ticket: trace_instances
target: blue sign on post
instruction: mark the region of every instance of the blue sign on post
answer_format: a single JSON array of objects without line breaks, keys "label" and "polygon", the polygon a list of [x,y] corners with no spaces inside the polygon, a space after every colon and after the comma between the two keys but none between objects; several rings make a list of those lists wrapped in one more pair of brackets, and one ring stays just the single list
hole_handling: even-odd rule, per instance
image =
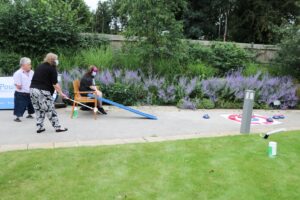
[{"label": "blue sign on post", "polygon": [[0,109],[14,109],[14,95],[15,89],[13,77],[0,77]]}]

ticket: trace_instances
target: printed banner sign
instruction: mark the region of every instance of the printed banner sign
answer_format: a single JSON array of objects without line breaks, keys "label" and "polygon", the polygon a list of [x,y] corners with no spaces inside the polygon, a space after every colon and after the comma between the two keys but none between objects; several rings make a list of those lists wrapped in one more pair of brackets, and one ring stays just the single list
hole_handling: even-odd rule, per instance
[{"label": "printed banner sign", "polygon": [[15,88],[14,84],[13,77],[0,77],[0,109],[13,109],[14,107],[14,96]]}]

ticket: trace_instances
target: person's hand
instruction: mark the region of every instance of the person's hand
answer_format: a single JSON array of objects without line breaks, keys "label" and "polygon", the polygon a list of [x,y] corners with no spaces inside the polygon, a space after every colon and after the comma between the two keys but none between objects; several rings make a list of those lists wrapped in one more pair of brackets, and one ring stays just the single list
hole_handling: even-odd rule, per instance
[{"label": "person's hand", "polygon": [[60,95],[62,98],[67,99],[69,98],[67,95],[61,92]]},{"label": "person's hand", "polygon": [[16,88],[19,90],[23,89],[22,88],[22,86],[20,85],[16,85]]}]

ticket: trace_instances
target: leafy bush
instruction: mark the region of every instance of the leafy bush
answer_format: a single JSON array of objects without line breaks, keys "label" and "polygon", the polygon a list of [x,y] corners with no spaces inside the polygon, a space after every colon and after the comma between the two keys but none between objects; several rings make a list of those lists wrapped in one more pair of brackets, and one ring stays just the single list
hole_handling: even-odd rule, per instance
[{"label": "leafy bush", "polygon": [[105,97],[119,103],[126,105],[136,105],[144,102],[142,101],[146,99],[146,94],[142,89],[141,87],[135,85],[131,85],[123,84],[119,82],[117,82],[114,84],[109,86],[105,86],[102,88],[103,92],[105,95]]},{"label": "leafy bush", "polygon": [[249,57],[244,49],[243,49],[236,46],[235,44],[231,43],[215,43],[211,46],[213,54],[213,59],[210,60],[212,65],[218,69],[221,74],[224,74],[230,71],[233,71],[239,68],[244,66],[247,61],[248,63]]},{"label": "leafy bush", "polygon": [[250,53],[243,49],[238,47],[233,43],[226,43],[216,42],[210,46],[206,46],[199,44],[189,44],[189,51],[188,49],[189,57],[189,62],[193,64],[202,63],[208,64],[216,68],[219,75],[223,75],[230,71],[233,71],[244,66],[248,61],[249,63]]},{"label": "leafy bush", "polygon": [[109,41],[108,39],[104,37],[100,37],[96,34],[80,34],[79,43],[79,45],[81,49],[84,48],[84,49],[89,48],[98,48],[107,47],[109,45]]},{"label": "leafy bush", "polygon": [[76,10],[72,10],[69,4],[63,1],[57,0],[52,1],[32,0],[19,0],[5,5],[5,9],[0,9],[0,45],[1,49],[5,49],[8,51],[20,53],[28,56],[37,55],[44,55],[45,52],[54,51],[59,47],[69,48],[71,49],[79,44],[79,38],[80,26],[78,26],[76,18],[77,15]]},{"label": "leafy bush", "polygon": [[212,77],[216,75],[217,73],[217,69],[212,67],[212,66],[202,63],[197,63],[193,64],[189,64],[186,71],[186,75],[190,76],[191,77],[198,76],[196,77],[201,77],[203,79],[210,77]]},{"label": "leafy bush", "polygon": [[113,55],[114,55],[113,61],[112,64],[112,68],[121,69],[137,70],[140,69],[141,65],[141,60],[139,56],[133,51],[129,51],[124,49],[122,50],[115,50]]},{"label": "leafy bush", "polygon": [[183,1],[159,1],[143,0],[137,1],[125,0],[121,0],[121,6],[119,10],[121,16],[127,16],[127,22],[125,32],[126,39],[130,40],[134,38],[136,42],[126,44],[129,49],[134,49],[141,61],[142,65],[141,67],[143,71],[148,72],[146,71],[154,72],[154,68],[158,61],[172,60],[173,68],[180,67],[187,57],[185,53],[187,45],[181,40],[183,37],[183,22],[176,19],[176,13],[178,13],[185,7],[186,3]]},{"label": "leafy bush", "polygon": [[[272,105],[275,100],[281,101],[281,108],[293,108],[297,105],[298,99],[296,95],[296,87],[293,83],[291,78],[285,77],[272,77],[259,73],[253,76],[245,77],[240,70],[229,74],[224,78],[211,78],[204,80],[197,78],[190,78],[183,76],[176,77],[171,81],[163,77],[155,76],[146,76],[141,71],[123,70],[106,70],[101,71],[95,79],[100,85],[105,97],[126,105],[148,104],[153,105],[175,105],[177,101],[177,107],[192,109],[200,108],[209,109],[216,107],[221,108],[242,108],[245,90],[250,89],[255,90],[255,108],[265,109]],[[84,71],[77,69],[67,72],[63,72],[63,84],[62,86],[64,91],[69,90],[71,85],[72,80],[77,79],[82,77]]]},{"label": "leafy bush", "polygon": [[188,98],[184,98],[186,99],[182,99],[178,101],[177,106],[178,108],[185,109],[190,109],[195,110],[197,107],[197,103]]},{"label": "leafy bush", "polygon": [[21,57],[21,55],[15,53],[11,53],[3,52],[0,51],[0,75],[12,75],[19,67],[19,61]]},{"label": "leafy bush", "polygon": [[246,76],[252,76],[258,73],[266,74],[268,73],[268,69],[267,67],[262,65],[263,64],[253,63],[255,62],[251,62],[246,64],[244,69],[243,70],[243,75]]},{"label": "leafy bush", "polygon": [[235,102],[237,101],[231,101],[221,100],[217,102],[217,107],[225,109],[242,109],[243,107],[243,103],[239,101]]},{"label": "leafy bush", "polygon": [[281,42],[280,45],[280,49],[277,56],[274,61],[274,65],[275,70],[273,70],[273,74],[278,75],[289,75],[300,80],[300,33],[299,24],[298,26],[292,27],[288,27],[284,38]]},{"label": "leafy bush", "polygon": [[189,62],[194,64],[195,63],[199,62],[210,63],[213,57],[213,52],[211,48],[211,47],[200,44],[189,43],[188,49],[189,61]]},{"label": "leafy bush", "polygon": [[198,101],[197,105],[197,109],[211,109],[215,108],[215,104],[212,100],[205,98],[203,99]]}]

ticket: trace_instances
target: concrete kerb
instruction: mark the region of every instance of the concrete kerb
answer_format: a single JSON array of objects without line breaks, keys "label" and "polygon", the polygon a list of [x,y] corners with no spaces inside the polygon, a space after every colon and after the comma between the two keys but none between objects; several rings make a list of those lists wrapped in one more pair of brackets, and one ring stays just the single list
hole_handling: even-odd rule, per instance
[{"label": "concrete kerb", "polygon": [[[209,138],[209,136],[205,136],[197,134],[192,134],[188,135],[166,136],[164,137],[158,136],[138,138],[126,139],[122,139],[102,140],[80,141],[63,142],[47,143],[36,143],[30,144],[8,145],[4,145],[0,146],[0,153],[3,152],[23,150],[46,149],[59,149],[63,148],[86,147],[109,146],[117,145],[132,144],[153,143],[170,141],[185,140],[203,138]],[[216,137],[229,136],[230,134],[229,134],[221,133],[223,134],[214,135],[214,137]],[[230,135],[235,135],[237,134],[232,134]]]},{"label": "concrete kerb", "polygon": [[[221,133],[217,133],[211,136],[195,134],[184,135],[168,136],[163,137],[159,136],[147,137],[140,138],[124,139],[98,140],[82,141],[58,142],[50,143],[38,143],[28,144],[8,145],[4,145],[0,146],[0,153],[12,151],[21,151],[39,149],[52,149],[71,148],[86,147],[109,146],[119,145],[132,144],[155,143],[171,141],[188,140],[192,139],[205,138],[219,137],[230,136],[235,136],[240,134],[234,133],[227,133],[223,132]],[[288,131],[298,130],[298,128],[288,128]],[[251,133],[251,135],[255,134],[257,135],[260,133]],[[264,131],[258,131],[261,132],[266,132]]]}]

